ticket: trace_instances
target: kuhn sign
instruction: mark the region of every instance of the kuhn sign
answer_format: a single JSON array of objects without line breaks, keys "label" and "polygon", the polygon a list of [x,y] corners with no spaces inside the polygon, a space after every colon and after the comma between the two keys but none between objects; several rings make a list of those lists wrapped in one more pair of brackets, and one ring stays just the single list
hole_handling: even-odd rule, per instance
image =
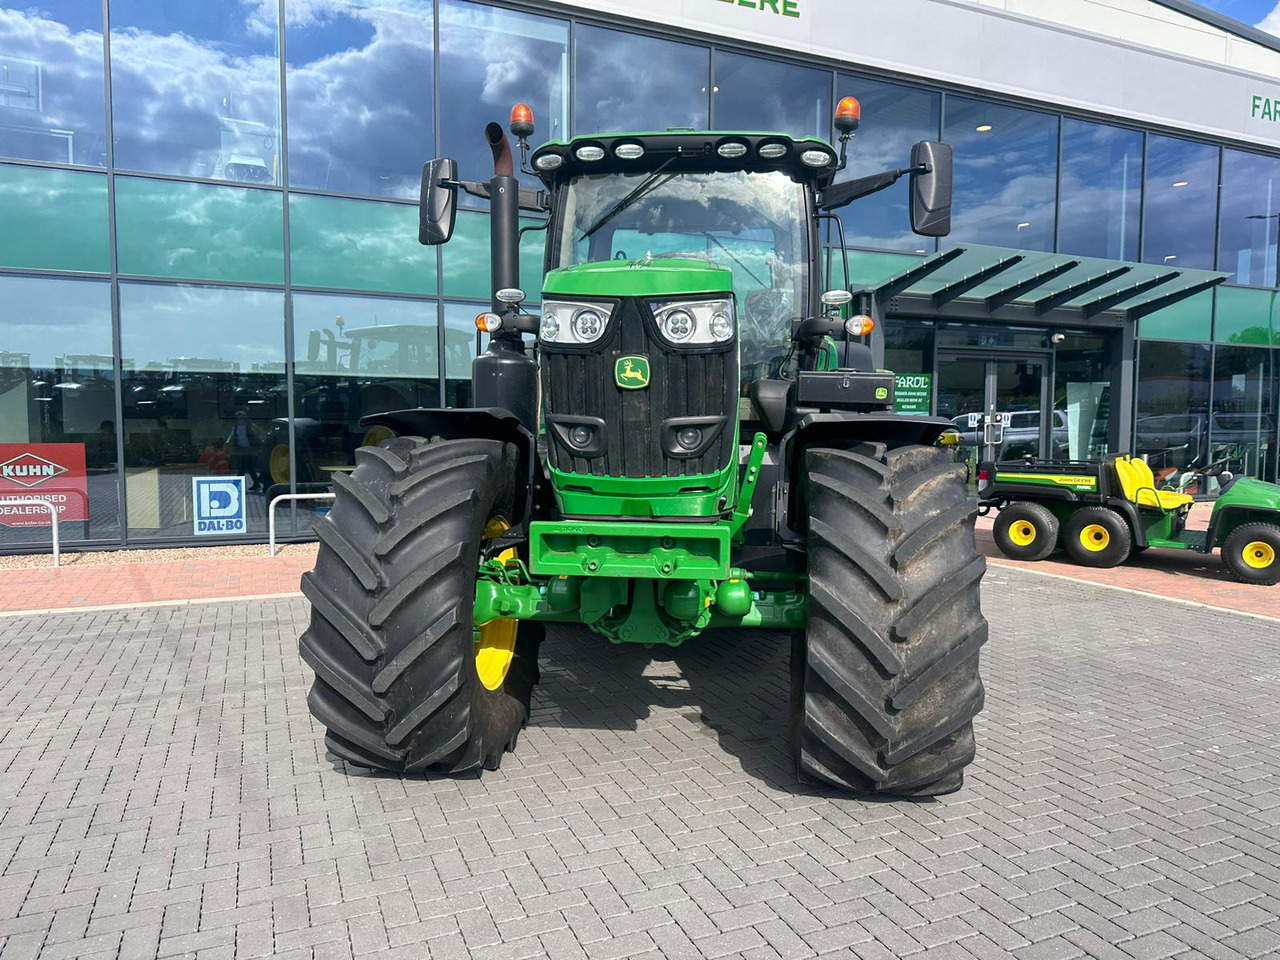
[{"label": "kuhn sign", "polygon": [[37,499],[48,502],[57,510],[59,522],[88,520],[85,448],[83,444],[38,444],[0,444],[0,525],[13,527],[26,526],[47,526],[51,522],[48,512],[38,507],[13,501]]}]

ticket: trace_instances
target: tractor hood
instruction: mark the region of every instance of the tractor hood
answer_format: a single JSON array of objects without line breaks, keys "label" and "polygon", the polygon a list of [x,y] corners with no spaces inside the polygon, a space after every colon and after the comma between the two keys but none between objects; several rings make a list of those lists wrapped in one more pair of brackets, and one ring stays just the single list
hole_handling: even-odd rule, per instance
[{"label": "tractor hood", "polygon": [[605,297],[661,297],[733,293],[731,270],[697,259],[678,257],[646,258],[633,260],[619,260],[585,263],[553,270],[545,275],[544,296]]}]

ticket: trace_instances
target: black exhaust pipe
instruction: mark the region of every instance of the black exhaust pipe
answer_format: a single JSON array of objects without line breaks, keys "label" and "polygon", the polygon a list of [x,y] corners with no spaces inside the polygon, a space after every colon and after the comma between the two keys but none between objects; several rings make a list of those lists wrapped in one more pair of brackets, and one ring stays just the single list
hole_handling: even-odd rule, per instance
[{"label": "black exhaust pipe", "polygon": [[[503,408],[513,413],[532,434],[537,432],[537,364],[525,349],[523,338],[518,331],[503,329],[492,335],[488,349],[473,362],[473,406]],[[509,307],[497,300],[497,290],[519,287],[519,185],[514,175],[514,162],[507,135],[499,123],[491,122],[485,128],[485,138],[493,153],[494,175],[490,181],[492,311],[502,317]]]},{"label": "black exhaust pipe", "polygon": [[492,151],[494,164],[494,174],[490,182],[491,228],[491,257],[492,309],[500,315],[506,307],[497,300],[496,294],[499,289],[519,287],[519,185],[514,175],[514,161],[507,135],[499,123],[491,122],[484,129],[485,138]]}]

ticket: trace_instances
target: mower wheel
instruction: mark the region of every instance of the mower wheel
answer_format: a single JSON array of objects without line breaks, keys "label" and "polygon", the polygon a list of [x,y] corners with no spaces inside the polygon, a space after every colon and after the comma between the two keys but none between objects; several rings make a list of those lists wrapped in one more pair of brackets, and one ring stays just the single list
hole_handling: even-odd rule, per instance
[{"label": "mower wheel", "polygon": [[303,576],[302,589],[312,606],[310,625],[300,638],[300,654],[316,675],[307,701],[312,713],[327,729],[326,744],[332,755],[357,766],[403,773],[431,771],[449,773],[497,767],[527,719],[532,689],[537,680],[537,649],[543,633],[541,623],[501,620],[473,628],[478,562],[496,551],[484,543],[506,530],[516,502],[517,451],[513,445],[478,439],[438,441],[399,437],[356,450],[354,471],[334,474],[335,501],[327,517],[314,525],[320,544],[315,568]]},{"label": "mower wheel", "polygon": [[1280,583],[1280,526],[1263,522],[1255,522],[1242,525],[1232,532],[1221,548],[1222,557],[1227,567],[1236,579],[1246,583],[1261,585],[1272,585]]},{"label": "mower wheel", "polygon": [[1025,502],[1013,502],[1000,511],[994,524],[993,537],[998,548],[1009,558],[1024,561],[1039,561],[1049,556],[1057,545],[1059,526],[1057,517],[1041,503]]},{"label": "mower wheel", "polygon": [[1063,527],[1063,546],[1073,561],[1084,566],[1103,568],[1117,566],[1129,558],[1132,546],[1132,536],[1129,526],[1121,515],[1107,507],[1084,507],[1074,512]]},{"label": "mower wheel", "polygon": [[958,790],[975,749],[972,720],[985,702],[977,655],[988,634],[979,603],[979,585],[986,563],[973,546],[976,505],[966,492],[963,469],[945,448],[912,445],[891,449],[877,442],[846,450],[810,448],[805,452],[803,490],[808,526],[808,628],[793,635],[791,708],[789,731],[801,780],[825,782],[859,794],[938,795]]}]

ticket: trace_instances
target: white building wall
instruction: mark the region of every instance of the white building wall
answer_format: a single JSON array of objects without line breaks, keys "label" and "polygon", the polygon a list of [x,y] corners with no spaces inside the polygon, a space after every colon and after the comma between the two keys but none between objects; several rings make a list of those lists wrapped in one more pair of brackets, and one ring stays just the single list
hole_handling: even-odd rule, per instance
[{"label": "white building wall", "polygon": [[[949,82],[1136,121],[1149,122],[1280,149],[1280,54],[1148,0],[785,0],[695,0],[562,0],[566,5],[763,45],[800,55],[805,53],[922,78]],[[774,9],[789,9],[796,15],[786,16]]]}]

